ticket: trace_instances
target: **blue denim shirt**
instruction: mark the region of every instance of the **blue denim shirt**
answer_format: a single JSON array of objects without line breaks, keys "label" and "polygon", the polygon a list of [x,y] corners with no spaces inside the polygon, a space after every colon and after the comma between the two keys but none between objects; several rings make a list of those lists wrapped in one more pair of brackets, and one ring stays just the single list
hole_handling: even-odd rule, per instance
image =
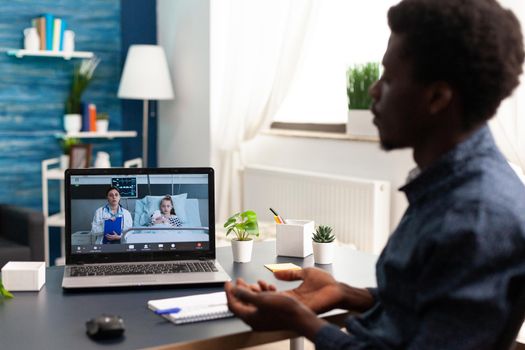
[{"label": "blue denim shirt", "polygon": [[376,265],[378,288],[372,290],[376,302],[373,307],[361,315],[347,318],[346,325],[349,335],[330,325],[324,327],[316,334],[315,343],[318,349],[493,349],[504,331],[509,328],[510,313],[518,311],[523,315],[524,310],[516,310],[516,301],[525,295],[509,292],[518,286],[524,292],[525,262],[525,188],[497,148],[488,127],[484,126],[400,189],[408,198],[409,206],[397,228],[391,236]]}]

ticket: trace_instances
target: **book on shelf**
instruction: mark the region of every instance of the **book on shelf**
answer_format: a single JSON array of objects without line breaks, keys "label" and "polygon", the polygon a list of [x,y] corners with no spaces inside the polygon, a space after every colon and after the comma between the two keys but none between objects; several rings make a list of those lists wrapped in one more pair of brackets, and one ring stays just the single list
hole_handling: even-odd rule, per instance
[{"label": "book on shelf", "polygon": [[96,131],[96,105],[92,103],[90,103],[88,108],[89,112],[89,131],[93,131],[92,132]]},{"label": "book on shelf", "polygon": [[45,33],[46,41],[45,39],[46,45],[46,50],[52,50],[53,48],[53,33],[54,17],[51,13],[47,13],[42,16],[45,18]]},{"label": "book on shelf", "polygon": [[36,28],[39,35],[40,43],[39,50],[63,51],[64,32],[66,29],[66,20],[56,17],[53,14],[47,13],[32,19],[32,25]]},{"label": "book on shelf", "polygon": [[40,42],[40,50],[45,50],[46,48],[46,30],[45,32],[46,25],[46,21],[44,16],[41,16],[35,19],[36,23],[37,33],[38,31]]},{"label": "book on shelf", "polygon": [[90,131],[90,119],[89,108],[89,104],[85,102],[82,102],[81,104],[82,118],[82,126],[81,131],[86,132]]},{"label": "book on shelf", "polygon": [[65,19],[61,19],[60,36],[59,41],[60,39],[59,50],[62,51],[63,51],[64,39],[64,33],[67,28],[67,23]]},{"label": "book on shelf", "polygon": [[62,20],[59,18],[54,18],[53,27],[53,39],[52,50],[55,51],[59,51],[60,45],[60,33],[62,24]]}]

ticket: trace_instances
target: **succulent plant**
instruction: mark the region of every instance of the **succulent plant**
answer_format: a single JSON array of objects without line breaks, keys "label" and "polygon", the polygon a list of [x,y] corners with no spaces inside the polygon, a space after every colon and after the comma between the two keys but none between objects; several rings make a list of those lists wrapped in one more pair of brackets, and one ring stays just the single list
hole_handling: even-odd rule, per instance
[{"label": "succulent plant", "polygon": [[316,228],[316,232],[313,233],[312,238],[313,241],[319,243],[329,243],[334,241],[335,237],[330,226],[321,225]]}]

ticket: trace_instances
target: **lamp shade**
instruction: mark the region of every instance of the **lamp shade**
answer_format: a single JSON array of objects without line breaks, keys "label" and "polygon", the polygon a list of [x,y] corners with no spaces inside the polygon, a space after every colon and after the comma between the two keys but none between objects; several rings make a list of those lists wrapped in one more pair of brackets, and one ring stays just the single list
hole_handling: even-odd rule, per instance
[{"label": "lamp shade", "polygon": [[155,45],[131,45],[128,51],[118,91],[118,97],[126,99],[154,100],[173,99],[173,91],[170,74],[164,51],[162,47]]}]

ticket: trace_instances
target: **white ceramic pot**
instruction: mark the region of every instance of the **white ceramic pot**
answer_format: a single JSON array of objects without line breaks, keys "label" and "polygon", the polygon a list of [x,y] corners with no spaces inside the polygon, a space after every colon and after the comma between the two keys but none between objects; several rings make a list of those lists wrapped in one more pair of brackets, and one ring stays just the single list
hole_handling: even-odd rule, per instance
[{"label": "white ceramic pot", "polygon": [[65,30],[63,36],[63,51],[66,52],[73,52],[75,48],[75,34],[73,31],[69,30]]},{"label": "white ceramic pot", "polygon": [[314,262],[317,264],[330,264],[333,262],[334,250],[334,242],[326,243],[320,243],[312,241],[313,246]]},{"label": "white ceramic pot", "polygon": [[348,110],[347,129],[347,134],[355,136],[363,136],[378,137],[378,132],[377,128],[373,123],[373,119],[374,117],[371,110]]},{"label": "white ceramic pot", "polygon": [[108,131],[109,121],[110,120],[104,119],[99,119],[101,120],[96,120],[96,131],[100,133],[105,133]]},{"label": "white ceramic pot", "polygon": [[65,114],[64,117],[64,130],[68,133],[73,133],[78,132],[81,130],[82,126],[82,118],[80,114]]},{"label": "white ceramic pot", "polygon": [[34,51],[38,51],[40,48],[40,41],[38,33],[36,28],[32,27],[29,27],[24,29],[24,49],[27,50]]},{"label": "white ceramic pot", "polygon": [[250,262],[252,254],[253,246],[253,240],[244,241],[232,240],[232,248],[233,258],[234,262],[243,263]]},{"label": "white ceramic pot", "polygon": [[69,168],[69,162],[70,158],[69,155],[64,155],[64,154],[60,156],[60,165],[61,169],[65,169],[64,170]]},{"label": "white ceramic pot", "polygon": [[94,163],[94,167],[97,168],[111,168],[110,157],[110,155],[106,152],[99,151],[98,153],[97,151],[96,158]]}]

